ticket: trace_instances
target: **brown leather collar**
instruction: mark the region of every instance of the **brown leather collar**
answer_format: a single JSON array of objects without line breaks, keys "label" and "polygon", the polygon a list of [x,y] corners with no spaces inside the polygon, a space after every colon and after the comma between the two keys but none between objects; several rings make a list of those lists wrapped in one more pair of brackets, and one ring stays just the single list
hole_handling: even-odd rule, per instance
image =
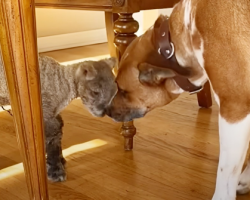
[{"label": "brown leather collar", "polygon": [[156,28],[155,26],[155,33],[154,42],[156,46],[158,53],[165,58],[165,63],[167,63],[163,66],[172,70],[177,74],[174,78],[174,79],[179,86],[181,88],[185,91],[187,91],[191,94],[197,93],[203,89],[203,86],[196,86],[189,81],[188,78],[191,74],[190,67],[181,67],[176,59],[175,54],[174,44],[171,42],[168,19],[166,18],[162,23],[160,27]]}]

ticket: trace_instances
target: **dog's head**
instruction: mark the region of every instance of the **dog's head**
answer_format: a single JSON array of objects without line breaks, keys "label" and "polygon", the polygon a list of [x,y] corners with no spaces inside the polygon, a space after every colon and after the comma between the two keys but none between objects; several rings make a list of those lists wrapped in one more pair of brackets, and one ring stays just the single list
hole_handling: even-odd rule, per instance
[{"label": "dog's head", "polygon": [[112,99],[115,95],[117,91],[117,85],[115,82],[115,77],[111,70],[115,67],[117,61],[114,57],[109,59],[105,59],[98,61],[88,61],[81,63],[77,70],[76,74],[77,78],[77,85],[78,95],[82,100],[84,104],[93,115],[100,117],[104,116],[106,108],[110,103]]},{"label": "dog's head", "polygon": [[118,91],[107,110],[107,115],[117,121],[129,121],[133,119],[143,117],[148,112],[156,107],[162,106],[167,104],[178,97],[180,89],[173,79],[175,73],[171,70],[165,67],[162,67],[162,63],[166,63],[165,58],[158,53],[155,47],[155,43],[154,30],[161,24],[165,17],[161,16],[155,23],[153,27],[140,37],[135,39],[126,50],[121,60],[116,80],[118,87]]}]

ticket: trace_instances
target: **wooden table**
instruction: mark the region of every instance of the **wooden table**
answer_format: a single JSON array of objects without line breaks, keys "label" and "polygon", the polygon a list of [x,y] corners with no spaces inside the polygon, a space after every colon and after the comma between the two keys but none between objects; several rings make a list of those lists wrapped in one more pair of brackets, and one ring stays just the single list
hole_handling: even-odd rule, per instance
[{"label": "wooden table", "polygon": [[[139,24],[133,19],[132,14],[141,10],[167,8],[171,8],[179,0],[86,0],[1,0],[0,7],[0,41],[2,53],[10,95],[13,114],[18,141],[22,154],[25,172],[30,199],[41,200],[45,200],[49,199],[48,194],[45,154],[44,145],[43,122],[41,103],[40,84],[38,63],[37,40],[35,16],[35,6],[43,8],[52,8],[105,11],[106,24],[110,53],[113,56],[120,58],[128,45],[136,37],[135,33],[139,28]],[[132,121],[129,123],[124,123],[122,127],[122,134],[125,138],[125,149],[130,151],[133,147],[133,136],[137,133]],[[204,90],[198,94],[198,101],[200,106],[205,107],[210,107],[212,102],[209,85],[207,84]]]}]

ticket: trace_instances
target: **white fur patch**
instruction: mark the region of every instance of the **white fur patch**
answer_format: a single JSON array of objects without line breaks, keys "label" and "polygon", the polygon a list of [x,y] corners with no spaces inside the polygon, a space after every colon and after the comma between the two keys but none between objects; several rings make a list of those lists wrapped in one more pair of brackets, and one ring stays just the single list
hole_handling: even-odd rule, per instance
[{"label": "white fur patch", "polygon": [[190,24],[191,10],[191,2],[190,0],[186,0],[182,3],[184,3],[184,9],[185,7],[184,14],[184,24],[186,27],[187,29]]},{"label": "white fur patch", "polygon": [[203,73],[201,77],[200,77],[196,80],[192,81],[193,84],[197,86],[204,85],[205,83],[208,79],[208,77],[206,72],[204,68],[204,60],[203,56],[204,48],[203,41],[201,41],[201,45],[200,49],[194,49],[194,53],[199,64],[202,69],[203,67]]},{"label": "white fur patch", "polygon": [[[194,81],[192,81],[193,84],[197,86],[204,85],[205,83],[208,79],[207,73],[206,72],[204,68],[204,59],[203,55],[204,51],[204,43],[202,38],[200,35],[200,41],[201,39],[200,44],[201,42],[199,49],[197,49],[193,48],[194,53],[197,60],[201,68],[203,68],[203,75],[198,79]],[[195,24],[195,19],[192,15],[191,29],[191,33],[193,36],[193,34],[198,32],[198,31]]]},{"label": "white fur patch", "polygon": [[176,89],[171,91],[171,93],[176,94],[180,94],[184,92],[184,90],[180,88],[178,88]]},{"label": "white fur patch", "polygon": [[192,36],[196,31],[198,31],[196,26],[195,19],[194,15],[191,13],[191,32]]},{"label": "white fur patch", "polygon": [[180,94],[184,92],[184,90],[178,86],[178,85],[174,80],[174,82],[176,86],[176,88],[175,89],[171,91],[171,93],[176,94]]},{"label": "white fur patch", "polygon": [[204,49],[202,46],[201,49],[195,49],[194,52],[198,62],[203,69],[204,69],[204,60],[203,55]]},{"label": "white fur patch", "polygon": [[215,193],[212,200],[236,200],[236,191],[240,175],[249,144],[250,136],[250,114],[242,120],[236,123],[230,123],[225,120],[220,114],[219,117],[219,123],[220,145],[220,156],[218,169],[217,176],[216,188]]},{"label": "white fur patch", "polygon": [[213,91],[214,97],[215,100],[218,106],[220,106],[220,100],[217,94]]},{"label": "white fur patch", "polygon": [[202,76],[201,76],[195,80],[190,81],[196,86],[203,86],[207,81],[208,80],[207,75],[204,69],[203,72]]},{"label": "white fur patch", "polygon": [[187,66],[187,62],[185,58],[189,56],[190,55],[191,56],[192,55],[190,49],[188,49],[188,47],[183,44],[184,46],[186,55],[182,55],[178,54],[178,53],[177,51],[175,55],[177,60],[180,66],[181,65],[183,67]]},{"label": "white fur patch", "polygon": [[[194,49],[194,52],[198,62],[203,69],[204,69],[204,59],[203,55],[204,51],[204,43],[202,38],[200,36],[201,44],[199,49]],[[192,23],[195,24],[195,22]],[[198,31],[197,29],[196,31]]]}]

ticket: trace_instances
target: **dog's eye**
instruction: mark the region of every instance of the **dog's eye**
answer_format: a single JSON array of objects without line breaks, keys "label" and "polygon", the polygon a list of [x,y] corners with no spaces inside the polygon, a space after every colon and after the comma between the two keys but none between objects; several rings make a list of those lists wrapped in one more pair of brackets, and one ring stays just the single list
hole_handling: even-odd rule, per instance
[{"label": "dog's eye", "polygon": [[122,96],[126,96],[127,92],[127,91],[121,89],[119,90]]},{"label": "dog's eye", "polygon": [[119,93],[124,97],[125,97],[127,93],[128,92],[124,90],[119,87],[119,84],[118,86],[118,93]]}]

